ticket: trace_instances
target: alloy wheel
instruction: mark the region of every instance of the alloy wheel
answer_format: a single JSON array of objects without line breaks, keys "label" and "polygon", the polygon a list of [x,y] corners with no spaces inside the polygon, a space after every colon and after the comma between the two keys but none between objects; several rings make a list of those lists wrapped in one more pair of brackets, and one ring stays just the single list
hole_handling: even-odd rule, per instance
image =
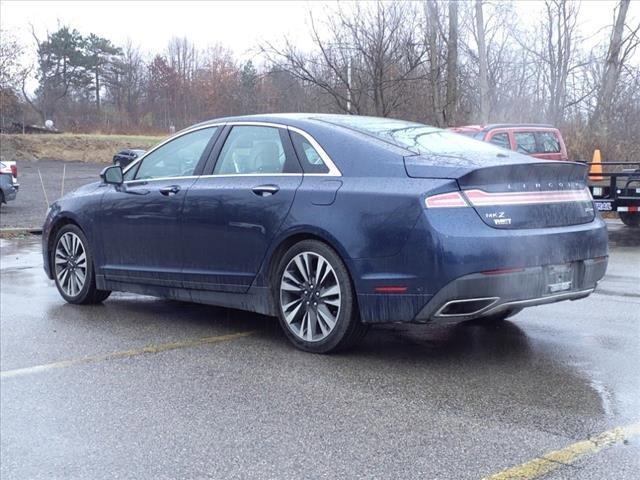
[{"label": "alloy wheel", "polygon": [[55,272],[58,284],[65,294],[71,297],[77,296],[82,290],[86,281],[87,271],[87,261],[85,248],[79,236],[72,232],[67,232],[60,237],[57,244],[55,252]]},{"label": "alloy wheel", "polygon": [[328,261],[322,256],[314,252],[301,252],[293,257],[284,270],[280,284],[280,302],[284,318],[289,329],[299,338],[308,342],[315,342],[323,340],[332,332],[335,327],[339,316],[341,304],[341,289],[336,273]]}]

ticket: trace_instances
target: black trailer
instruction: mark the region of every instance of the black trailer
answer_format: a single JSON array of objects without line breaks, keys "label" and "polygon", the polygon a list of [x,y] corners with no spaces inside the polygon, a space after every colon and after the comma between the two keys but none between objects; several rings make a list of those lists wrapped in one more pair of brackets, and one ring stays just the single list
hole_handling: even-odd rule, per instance
[{"label": "black trailer", "polygon": [[[590,173],[588,185],[594,200],[596,208],[602,212],[617,212],[620,218],[629,227],[640,227],[640,163],[622,162],[603,162],[601,163],[589,163],[589,165],[602,165],[604,171],[600,173]],[[606,171],[609,167],[627,167],[618,171]],[[594,180],[594,177],[603,177],[603,180]]]}]

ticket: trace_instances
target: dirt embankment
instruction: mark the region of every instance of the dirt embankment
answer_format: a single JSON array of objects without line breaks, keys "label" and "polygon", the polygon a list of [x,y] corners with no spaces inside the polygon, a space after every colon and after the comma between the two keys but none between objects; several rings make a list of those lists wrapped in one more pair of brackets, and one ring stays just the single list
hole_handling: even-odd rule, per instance
[{"label": "dirt embankment", "polygon": [[140,136],[106,135],[60,134],[31,134],[27,135],[15,134],[1,134],[0,139],[0,154],[5,160],[30,161],[36,161],[44,159],[50,159],[68,161],[79,161],[95,163],[110,163],[114,154],[124,148],[138,148],[147,150],[161,141],[164,137]]}]

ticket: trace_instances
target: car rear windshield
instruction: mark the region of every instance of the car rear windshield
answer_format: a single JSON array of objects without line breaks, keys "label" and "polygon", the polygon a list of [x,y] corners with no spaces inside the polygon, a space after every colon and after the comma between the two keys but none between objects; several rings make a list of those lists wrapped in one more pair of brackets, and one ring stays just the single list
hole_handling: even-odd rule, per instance
[{"label": "car rear windshield", "polygon": [[504,150],[485,142],[474,139],[462,134],[455,133],[418,123],[399,120],[359,116],[333,116],[331,117],[319,117],[319,119],[337,125],[349,128],[378,138],[385,141],[407,149],[417,154],[454,155],[463,155],[470,151],[491,153],[495,154],[504,153]]}]

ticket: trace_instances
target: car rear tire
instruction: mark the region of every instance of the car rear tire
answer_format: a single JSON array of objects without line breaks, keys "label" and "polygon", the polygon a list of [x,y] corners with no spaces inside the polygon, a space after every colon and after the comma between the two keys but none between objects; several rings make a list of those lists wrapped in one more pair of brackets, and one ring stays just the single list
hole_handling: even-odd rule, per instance
[{"label": "car rear tire", "polygon": [[99,303],[107,299],[111,292],[107,290],[101,290],[96,287],[93,258],[86,237],[80,228],[73,224],[69,224],[64,226],[57,232],[51,253],[51,265],[57,289],[63,298],[68,302],[74,304],[94,304]]},{"label": "car rear tire", "polygon": [[274,293],[280,323],[288,339],[299,349],[315,353],[326,353],[345,349],[351,347],[363,338],[369,327],[360,321],[351,279],[345,265],[337,253],[324,243],[314,240],[304,240],[291,247],[280,260],[274,283]]},{"label": "car rear tire", "polygon": [[619,212],[620,218],[624,224],[630,227],[640,227],[640,213]]}]

